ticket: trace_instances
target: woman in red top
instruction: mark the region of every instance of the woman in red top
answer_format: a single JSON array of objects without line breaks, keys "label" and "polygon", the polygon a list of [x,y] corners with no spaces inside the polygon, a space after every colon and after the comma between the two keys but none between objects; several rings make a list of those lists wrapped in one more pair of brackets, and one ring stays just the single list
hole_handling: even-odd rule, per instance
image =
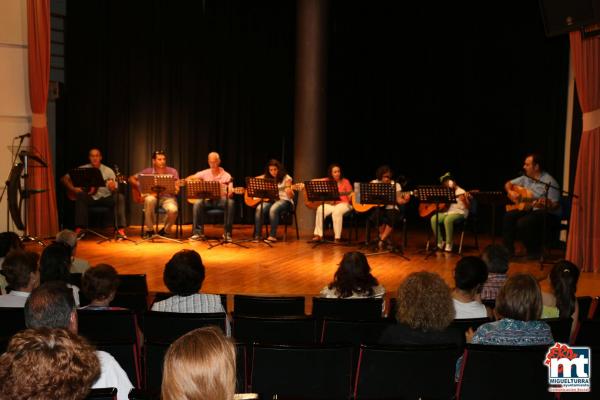
[{"label": "woman in red top", "polygon": [[[325,209],[324,213],[326,217],[332,214],[334,234],[334,238],[336,242],[340,241],[341,237],[343,222],[343,216],[352,210],[350,195],[352,191],[352,186],[348,179],[344,178],[339,164],[331,164],[328,169],[328,177],[321,180],[330,180],[336,182],[340,193],[340,199],[332,204],[324,204]],[[317,208],[313,241],[320,241],[323,235],[323,212],[322,210],[323,204]]]}]

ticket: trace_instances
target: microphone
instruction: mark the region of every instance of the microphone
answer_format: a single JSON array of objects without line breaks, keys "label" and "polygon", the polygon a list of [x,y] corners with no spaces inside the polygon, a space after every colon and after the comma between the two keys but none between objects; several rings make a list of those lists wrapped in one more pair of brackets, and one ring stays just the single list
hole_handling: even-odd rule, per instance
[{"label": "microphone", "polygon": [[27,137],[30,137],[31,135],[31,133],[27,133],[14,137],[18,139],[23,139]]}]

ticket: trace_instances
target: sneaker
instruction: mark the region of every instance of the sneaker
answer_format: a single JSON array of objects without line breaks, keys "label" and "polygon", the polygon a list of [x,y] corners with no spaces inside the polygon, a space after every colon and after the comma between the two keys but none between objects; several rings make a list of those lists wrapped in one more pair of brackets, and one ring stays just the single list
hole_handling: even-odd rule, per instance
[{"label": "sneaker", "polygon": [[231,233],[226,233],[222,235],[223,240],[226,242],[232,242],[232,237]]},{"label": "sneaker", "polygon": [[385,246],[385,242],[384,241],[380,239],[377,246],[379,250],[383,250]]},{"label": "sneaker", "polygon": [[202,233],[195,233],[197,234],[193,234],[189,239],[193,241],[202,241],[206,240],[206,236]]},{"label": "sneaker", "polygon": [[164,227],[159,230],[158,234],[162,236],[169,236],[170,234],[170,232],[167,232]]},{"label": "sneaker", "polygon": [[452,244],[449,243],[445,245],[444,251],[447,252],[452,252],[453,248]]},{"label": "sneaker", "polygon": [[77,240],[82,240],[85,235],[85,231],[81,228],[76,228],[75,231],[76,236]]},{"label": "sneaker", "polygon": [[270,242],[277,242],[277,238],[272,236],[269,236],[266,240]]},{"label": "sneaker", "polygon": [[317,235],[315,235],[311,240],[310,242],[315,243],[320,242],[322,239],[322,237]]},{"label": "sneaker", "polygon": [[154,230],[148,230],[144,232],[142,236],[143,239],[147,239],[150,238],[155,235],[155,234]]},{"label": "sneaker", "polygon": [[254,243],[258,243],[262,241],[260,240],[262,240],[260,236],[254,236],[253,240],[251,241]]},{"label": "sneaker", "polygon": [[127,236],[124,229],[122,228],[121,228],[117,230],[117,235],[116,233],[117,240],[123,240],[127,239]]},{"label": "sneaker", "polygon": [[445,245],[445,241],[442,241],[437,244],[438,249],[443,250],[444,250]]}]

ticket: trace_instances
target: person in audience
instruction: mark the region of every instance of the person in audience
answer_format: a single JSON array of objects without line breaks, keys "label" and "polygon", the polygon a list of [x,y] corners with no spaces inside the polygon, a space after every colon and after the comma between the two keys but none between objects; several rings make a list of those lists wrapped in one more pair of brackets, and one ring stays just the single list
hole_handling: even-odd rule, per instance
[{"label": "person in audience", "polygon": [[[67,329],[76,336],[78,332],[78,319],[72,290],[60,281],[52,281],[43,284],[32,292],[25,305],[24,311],[26,327],[34,329],[47,328],[60,328]],[[133,387],[127,375],[113,356],[103,351],[95,351],[100,364],[100,376],[93,383],[93,388],[100,388],[115,387],[118,391],[117,396],[118,400],[127,400],[129,392]]]},{"label": "person in audience", "polygon": [[193,400],[200,399],[223,400],[230,400],[234,398],[236,378],[236,358],[234,344],[216,327],[205,327],[189,332],[178,339],[167,350],[164,360],[161,392],[163,400]]},{"label": "person in audience", "polygon": [[482,301],[495,301],[497,294],[506,281],[508,272],[510,255],[506,247],[500,244],[491,244],[486,247],[483,252],[481,257],[487,266],[488,272],[488,277],[482,288],[481,297]]},{"label": "person in audience", "polygon": [[181,250],[171,257],[165,266],[163,274],[163,279],[165,284],[173,296],[153,304],[152,311],[174,312],[187,313],[218,313],[225,312],[219,295],[199,293],[205,277],[205,268],[199,253],[193,250]]},{"label": "person in audience", "polygon": [[71,247],[71,256],[72,260],[70,270],[70,272],[75,273],[82,273],[86,271],[90,266],[89,262],[84,259],[76,257],[77,243],[78,245],[77,235],[73,230],[66,229],[59,232],[56,236],[56,242],[66,244]]},{"label": "person in audience", "polygon": [[464,344],[464,335],[459,331],[449,326],[454,319],[455,312],[450,289],[440,276],[430,272],[422,271],[411,273],[402,283],[398,290],[396,318],[397,324],[389,327],[384,331],[380,339],[380,344],[393,345],[434,344],[456,344],[460,346]]},{"label": "person in audience", "polygon": [[32,290],[39,286],[40,280],[40,274],[38,266],[38,254],[31,252],[26,252],[22,250],[13,250],[7,254],[3,261],[1,274],[5,276],[9,286],[11,289],[10,293],[4,295],[0,295],[0,307],[23,307]]},{"label": "person in audience", "polygon": [[544,345],[554,343],[550,327],[544,322],[539,320],[542,313],[542,296],[538,282],[534,277],[528,274],[517,274],[508,278],[498,294],[494,311],[497,321],[481,325],[474,334],[471,328],[467,333],[467,341],[477,344],[504,345]]},{"label": "person in audience", "polygon": [[124,308],[118,307],[110,307],[110,303],[114,300],[120,281],[117,272],[113,266],[106,264],[100,264],[90,268],[82,275],[81,289],[83,293],[90,301],[88,305],[80,308],[82,309],[97,310],[121,310]]},{"label": "person in audience", "polygon": [[487,266],[481,258],[473,256],[467,256],[462,258],[457,262],[454,273],[455,287],[452,292],[453,301],[456,314],[455,319],[483,318],[492,317],[492,313],[482,303],[480,299],[480,292],[483,284],[486,280],[488,276]]},{"label": "person in audience", "polygon": [[[4,259],[9,252],[13,250],[23,250],[23,246],[21,241],[19,237],[16,233],[12,232],[2,232],[0,235],[0,272],[2,269],[2,264]],[[7,283],[3,275],[0,273],[0,294],[6,294]]]},{"label": "person in audience", "polygon": [[79,400],[85,399],[89,392],[93,383],[100,375],[100,364],[93,347],[83,338],[64,329],[39,328],[41,329],[28,329],[14,335],[10,340],[7,351],[0,358],[0,389],[0,398],[13,400],[44,399]]},{"label": "person in audience", "polygon": [[562,260],[554,265],[549,275],[550,286],[551,292],[542,292],[543,307],[542,318],[567,318],[571,317],[573,320],[571,332],[573,334],[577,325],[579,310],[576,294],[578,280],[580,272],[577,266],[571,262],[566,260]]},{"label": "person in audience", "polygon": [[64,243],[52,243],[44,248],[41,255],[40,262],[41,283],[43,283],[56,280],[64,282],[68,287],[72,289],[76,305],[79,306],[80,302],[79,293],[79,289],[77,286],[70,284],[71,248],[70,246]]},{"label": "person in audience", "polygon": [[320,291],[320,296],[328,298],[364,298],[369,297],[382,298],[385,293],[385,288],[379,284],[377,279],[371,274],[371,270],[366,257],[362,252],[346,252],[343,257],[331,283]]}]

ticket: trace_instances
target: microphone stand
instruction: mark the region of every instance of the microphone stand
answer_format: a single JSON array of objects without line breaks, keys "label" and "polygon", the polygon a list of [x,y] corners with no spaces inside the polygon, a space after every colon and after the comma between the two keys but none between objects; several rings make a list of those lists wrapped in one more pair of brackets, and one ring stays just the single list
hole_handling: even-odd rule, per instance
[{"label": "microphone stand", "polygon": [[[5,185],[0,194],[0,203],[1,203],[9,184],[10,172],[12,171],[12,167],[14,167],[25,137],[28,137],[27,133],[26,135],[21,135],[17,137],[13,138],[12,144],[16,138],[20,139],[17,149],[18,150],[14,152],[13,157],[11,164],[11,168],[9,171],[9,177],[5,181]],[[9,229],[10,220],[9,207],[8,204],[6,208],[7,212],[6,222],[7,226],[6,230],[8,233]],[[14,148],[13,145],[10,146]]]}]

